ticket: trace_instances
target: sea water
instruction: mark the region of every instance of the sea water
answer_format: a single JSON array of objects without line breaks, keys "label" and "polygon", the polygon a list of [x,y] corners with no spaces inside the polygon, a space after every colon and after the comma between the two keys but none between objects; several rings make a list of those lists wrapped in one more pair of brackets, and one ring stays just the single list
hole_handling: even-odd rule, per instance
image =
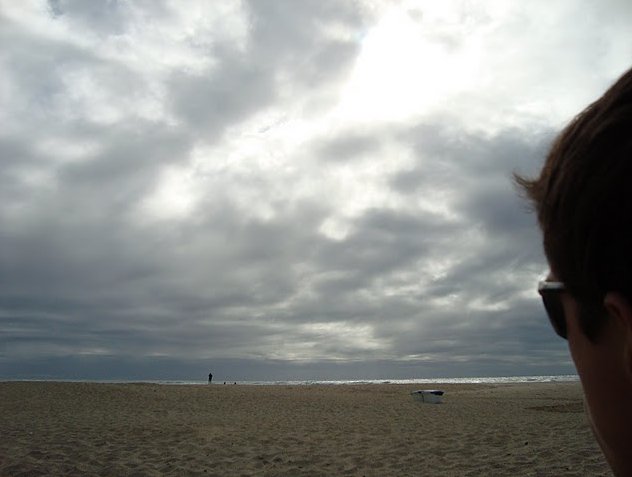
[{"label": "sea water", "polygon": [[449,378],[440,377],[436,378],[385,379],[373,380],[307,380],[285,381],[247,381],[241,382],[242,384],[265,385],[342,385],[383,384],[473,384],[485,383],[494,384],[517,383],[558,382],[568,382],[579,381],[578,375],[560,375],[558,376],[519,376],[497,377],[471,377]]},{"label": "sea water", "polygon": [[[379,384],[497,384],[520,383],[568,382],[580,381],[578,375],[547,375],[545,376],[513,376],[491,377],[470,377],[448,378],[443,377],[431,378],[389,379],[354,380],[285,380],[267,381],[263,380],[259,381],[237,381],[238,384],[247,385],[290,385],[294,386],[311,385],[356,385]],[[151,380],[142,382],[177,385],[206,385],[208,381],[166,380]],[[233,385],[234,381],[226,382],[226,385]],[[223,383],[223,381],[213,383],[214,385]]]},{"label": "sea water", "polygon": [[[512,376],[490,377],[470,377],[448,378],[444,377],[430,378],[386,379],[354,380],[306,380],[246,381],[227,381],[226,385],[240,384],[245,385],[290,385],[294,386],[315,385],[356,385],[379,384],[497,384],[520,383],[567,382],[579,381],[579,377],[575,375],[547,375],[543,376]],[[16,379],[20,381],[42,381],[75,382],[122,383],[143,383],[173,385],[208,385],[207,380],[116,380],[54,379]],[[17,381],[14,379],[0,379],[0,381]],[[213,382],[213,385],[221,385],[223,381]]]}]

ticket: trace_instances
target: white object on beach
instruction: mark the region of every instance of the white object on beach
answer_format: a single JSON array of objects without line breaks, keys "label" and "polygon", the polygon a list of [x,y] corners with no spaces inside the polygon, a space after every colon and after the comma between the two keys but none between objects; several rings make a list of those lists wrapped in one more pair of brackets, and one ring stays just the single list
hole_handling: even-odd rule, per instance
[{"label": "white object on beach", "polygon": [[417,390],[410,393],[415,400],[426,403],[431,403],[436,404],[441,403],[441,401],[444,391],[438,390]]}]

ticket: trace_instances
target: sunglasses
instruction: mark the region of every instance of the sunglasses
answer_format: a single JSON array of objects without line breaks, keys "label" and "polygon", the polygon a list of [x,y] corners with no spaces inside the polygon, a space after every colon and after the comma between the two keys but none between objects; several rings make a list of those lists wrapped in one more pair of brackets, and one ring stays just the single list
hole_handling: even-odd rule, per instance
[{"label": "sunglasses", "polygon": [[553,281],[540,281],[538,285],[538,292],[542,298],[543,304],[555,332],[562,338],[567,339],[567,329],[564,309],[561,300],[561,292],[566,291],[565,283]]}]

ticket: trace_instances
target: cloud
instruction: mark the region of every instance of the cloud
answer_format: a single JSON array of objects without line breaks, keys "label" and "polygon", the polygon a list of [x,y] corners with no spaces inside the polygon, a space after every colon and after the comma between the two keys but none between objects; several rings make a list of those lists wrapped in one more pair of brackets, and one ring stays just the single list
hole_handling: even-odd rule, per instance
[{"label": "cloud", "polygon": [[[0,25],[1,65],[0,99],[0,377],[191,378],[210,363],[226,379],[373,378],[570,372],[570,359],[550,330],[533,289],[545,267],[534,219],[510,182],[513,171],[535,174],[558,127],[625,69],[630,45],[625,2],[569,22],[575,3],[518,5],[447,2],[441,5],[352,2],[234,2],[218,5],[192,1],[186,9],[174,2],[111,2],[96,4],[60,0],[37,3],[2,2]],[[599,22],[612,16],[612,31]]]}]

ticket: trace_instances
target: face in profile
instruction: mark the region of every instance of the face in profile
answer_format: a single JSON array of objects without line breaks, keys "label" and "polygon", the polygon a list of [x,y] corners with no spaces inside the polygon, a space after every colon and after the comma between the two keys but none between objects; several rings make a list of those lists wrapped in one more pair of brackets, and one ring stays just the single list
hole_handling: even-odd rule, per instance
[{"label": "face in profile", "polygon": [[632,305],[632,225],[632,186],[632,69],[621,77],[604,95],[575,117],[554,142],[538,178],[532,180],[515,177],[534,205],[543,236],[544,250],[553,273],[538,288],[555,332],[568,341],[569,349],[582,383],[590,422],[607,459],[616,475],[632,475]]}]

